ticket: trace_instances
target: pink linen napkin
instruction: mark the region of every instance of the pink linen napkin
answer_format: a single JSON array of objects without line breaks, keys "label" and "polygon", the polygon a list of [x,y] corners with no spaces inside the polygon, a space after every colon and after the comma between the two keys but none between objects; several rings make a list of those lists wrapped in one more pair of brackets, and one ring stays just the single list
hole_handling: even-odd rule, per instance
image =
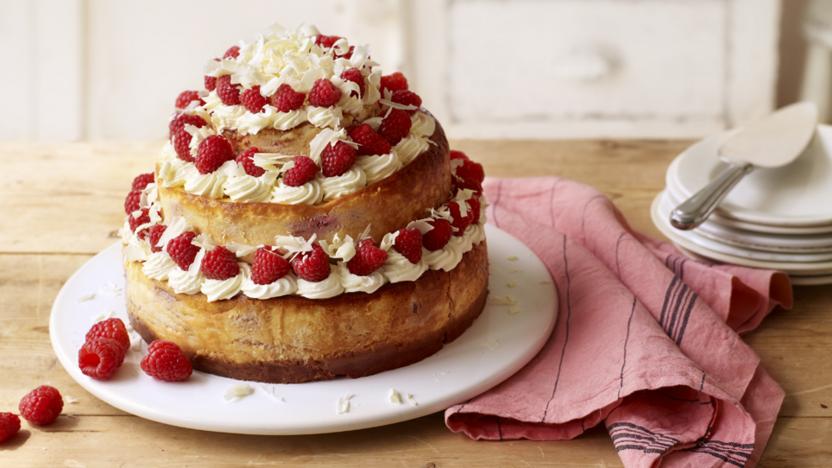
[{"label": "pink linen napkin", "polygon": [[756,463],[768,440],[785,393],[760,365],[760,359],[738,334],[754,329],[776,305],[791,308],[793,294],[787,277],[783,273],[722,265],[713,265],[689,259],[668,244],[632,231],[610,200],[591,187],[561,178],[487,179],[485,187],[490,222],[522,240],[542,259],[559,289],[558,325],[544,348],[525,368],[497,387],[469,401],[445,410],[446,426],[475,439],[498,440],[512,439],[561,440],[573,438],[603,421],[625,466],[750,466]]}]

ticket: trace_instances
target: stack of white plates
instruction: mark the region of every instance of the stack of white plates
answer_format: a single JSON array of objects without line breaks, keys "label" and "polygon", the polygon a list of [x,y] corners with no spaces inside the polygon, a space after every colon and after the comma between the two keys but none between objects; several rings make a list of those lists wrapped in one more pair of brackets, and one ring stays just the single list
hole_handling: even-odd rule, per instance
[{"label": "stack of white plates", "polygon": [[757,169],[743,179],[728,195],[705,223],[691,231],[677,230],[670,225],[669,214],[673,208],[707,184],[725,166],[718,158],[718,149],[731,132],[726,132],[698,142],[679,155],[667,170],[665,191],[658,195],[652,206],[652,218],[657,227],[681,249],[689,254],[725,263],[781,270],[789,274],[795,284],[832,284],[832,126],[821,125],[809,147],[794,163],[778,169]]}]

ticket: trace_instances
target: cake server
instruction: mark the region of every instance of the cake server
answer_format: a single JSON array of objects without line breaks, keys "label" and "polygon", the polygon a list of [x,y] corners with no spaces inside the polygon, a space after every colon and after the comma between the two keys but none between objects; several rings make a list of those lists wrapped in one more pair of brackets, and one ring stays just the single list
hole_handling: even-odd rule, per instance
[{"label": "cake server", "polygon": [[674,209],[670,214],[671,225],[677,229],[688,230],[695,228],[707,219],[719,203],[742,178],[756,167],[767,168],[782,167],[794,161],[804,150],[812,139],[817,125],[817,110],[815,104],[808,102],[802,102],[787,106],[768,116],[744,126],[727,140],[719,149],[719,158],[728,165],[708,184]]}]

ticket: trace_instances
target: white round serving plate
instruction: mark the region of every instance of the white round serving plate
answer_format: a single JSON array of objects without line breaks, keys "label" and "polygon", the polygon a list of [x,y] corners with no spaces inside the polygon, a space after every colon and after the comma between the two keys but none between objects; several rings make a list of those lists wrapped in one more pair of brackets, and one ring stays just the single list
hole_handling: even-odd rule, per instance
[{"label": "white round serving plate", "polygon": [[[832,232],[832,175],[832,127],[819,124],[815,137],[805,152],[793,163],[785,167],[773,169],[756,169],[745,177],[726,197],[717,212],[721,217],[733,219],[754,225],[803,228],[812,227],[820,229],[824,232]],[[718,158],[718,149],[733,131],[727,131],[702,140],[683,151],[671,164],[667,173],[667,186],[676,188],[683,199],[688,197],[706,185],[725,166]]]},{"label": "white round serving plate", "polygon": [[[110,382],[97,381],[82,374],[77,365],[77,353],[90,326],[107,314],[126,319],[120,244],[111,246],[92,258],[67,280],[54,302],[50,320],[50,337],[55,354],[70,376],[90,393],[116,408],[150,420],[181,427],[219,432],[272,435],[328,433],[380,426],[412,419],[436,412],[480,394],[511,376],[531,360],[543,346],[553,330],[557,315],[557,291],[544,265],[523,243],[500,229],[486,224],[490,265],[489,299],[481,315],[466,332],[432,356],[408,366],[365,377],[298,384],[268,384],[241,381],[196,371],[188,381],[179,383],[156,381],[142,372],[138,364],[146,346],[140,342],[128,354],[123,366]],[[228,400],[226,394],[242,385],[251,387],[254,392],[244,398]],[[402,395],[403,404],[396,404],[389,399],[392,388]]]},{"label": "white round serving plate", "polygon": [[704,238],[691,231],[679,231],[670,225],[667,212],[663,212],[660,208],[664,194],[662,191],[654,200],[651,207],[651,218],[656,227],[675,244],[684,250],[708,259],[731,264],[760,268],[780,270],[792,276],[807,276],[818,277],[832,275],[832,262],[790,262],[766,260],[766,253],[762,252],[740,249]]}]

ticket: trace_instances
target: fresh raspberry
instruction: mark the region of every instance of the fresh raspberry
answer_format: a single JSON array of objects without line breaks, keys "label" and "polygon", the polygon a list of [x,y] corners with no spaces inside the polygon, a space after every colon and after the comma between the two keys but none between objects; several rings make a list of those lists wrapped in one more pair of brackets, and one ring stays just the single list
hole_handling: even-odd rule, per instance
[{"label": "fresh raspberry", "polygon": [[185,129],[185,125],[191,125],[200,128],[206,125],[206,121],[197,115],[187,114],[179,114],[169,125],[171,141],[179,158],[189,162],[193,161],[190,148],[190,144],[192,137]]},{"label": "fresh raspberry", "polygon": [[380,80],[380,88],[383,94],[383,90],[388,89],[392,91],[403,90],[408,90],[408,83],[406,77],[400,72],[396,72],[389,75],[383,75]]},{"label": "fresh raspberry", "polygon": [[315,44],[323,48],[329,48],[333,47],[335,43],[341,38],[341,36],[333,35],[329,36],[320,34],[315,38]]},{"label": "fresh raspberry", "polygon": [[171,137],[175,134],[178,129],[183,129],[186,124],[189,124],[199,128],[203,127],[207,122],[199,116],[195,114],[177,113],[169,124],[169,132]]},{"label": "fresh raspberry", "polygon": [[288,274],[291,269],[291,263],[281,256],[281,252],[270,246],[265,246],[258,249],[255,253],[254,260],[251,268],[252,280],[255,284],[265,285],[274,282]]},{"label": "fresh raspberry", "polygon": [[161,224],[155,224],[149,228],[149,239],[150,247],[152,252],[159,252],[163,249],[157,245],[161,237],[164,233],[166,229],[166,226]]},{"label": "fresh raspberry", "polygon": [[131,186],[132,190],[144,190],[149,183],[154,183],[155,179],[153,172],[146,173],[140,174],[133,179]]},{"label": "fresh raspberry", "polygon": [[347,262],[347,268],[352,274],[359,275],[368,275],[374,272],[382,266],[387,259],[388,255],[386,251],[376,246],[375,242],[371,239],[362,239],[358,244],[356,248],[356,252],[352,259]]},{"label": "fresh raspberry", "polygon": [[17,415],[8,412],[0,413],[0,444],[12,438],[20,429],[20,421]]},{"label": "fresh raspberry", "polygon": [[341,99],[341,90],[335,86],[332,82],[326,79],[317,79],[314,83],[312,88],[309,93],[309,101],[311,105],[321,107],[327,107],[335,105]]},{"label": "fresh raspberry", "polygon": [[212,76],[206,76],[208,75],[204,76],[204,86],[207,91],[212,91],[216,89],[217,82],[217,78]]},{"label": "fresh raspberry", "polygon": [[350,145],[342,141],[338,141],[333,145],[329,145],[322,150],[321,157],[322,172],[325,177],[339,176],[344,173],[352,167],[356,159],[356,150]]},{"label": "fresh raspberry", "polygon": [[164,340],[155,340],[148,347],[148,353],[141,361],[140,365],[143,371],[150,376],[156,379],[169,382],[175,382],[187,380],[192,373],[193,368],[191,362],[181,349],[175,343]]},{"label": "fresh raspberry", "polygon": [[297,92],[288,84],[284,83],[279,86],[274,95],[272,95],[271,100],[272,105],[280,112],[287,112],[298,109],[303,106],[305,96],[303,93]]},{"label": "fresh raspberry", "polygon": [[193,262],[195,257],[199,250],[199,247],[191,243],[196,236],[195,232],[187,231],[172,239],[167,243],[166,250],[174,262],[183,270],[187,270]]},{"label": "fresh raspberry", "polygon": [[452,226],[450,222],[442,218],[438,218],[428,222],[434,227],[423,235],[423,245],[427,250],[434,251],[441,249],[448,243],[452,235]]},{"label": "fresh raspberry", "polygon": [[109,380],[116,372],[122,364],[125,356],[126,351],[118,341],[108,338],[100,337],[85,341],[84,345],[80,348],[78,355],[78,364],[80,369],[84,374],[97,380]]},{"label": "fresh raspberry", "polygon": [[293,270],[298,277],[307,281],[316,282],[326,279],[330,273],[330,268],[329,259],[326,253],[320,245],[316,243],[312,247],[311,251],[298,254],[291,262]]},{"label": "fresh raspberry", "polygon": [[136,229],[140,226],[149,223],[150,219],[148,209],[141,209],[139,216],[128,215],[128,221],[131,231],[135,233],[140,239],[144,239],[147,234],[148,229],[144,228],[140,231],[136,233]]},{"label": "fresh raspberry", "polygon": [[220,167],[223,163],[234,158],[232,147],[228,140],[224,137],[220,135],[212,135],[200,142],[197,151],[197,155],[194,162],[196,167],[201,174],[206,174],[214,171]]},{"label": "fresh raspberry", "polygon": [[385,138],[380,135],[368,124],[362,124],[349,129],[349,135],[352,140],[359,145],[357,152],[358,155],[377,155],[386,154],[391,151],[391,145]]},{"label": "fresh raspberry", "polygon": [[482,183],[484,179],[484,172],[483,168],[480,164],[470,160],[463,160],[463,163],[456,168],[455,175],[459,180],[458,187],[474,190],[479,192],[482,191]]},{"label": "fresh raspberry", "polygon": [[110,318],[105,320],[95,323],[86,334],[85,339],[88,343],[100,338],[105,338],[113,340],[120,345],[121,349],[126,353],[130,347],[130,341],[125,324],[120,318]]},{"label": "fresh raspberry", "polygon": [[404,228],[399,230],[393,246],[395,250],[407,258],[412,263],[417,263],[421,260],[422,254],[422,235],[419,230],[412,228]]},{"label": "fresh raspberry", "polygon": [[478,198],[471,198],[467,200],[467,202],[470,210],[472,214],[471,224],[479,224],[480,218],[481,205]]},{"label": "fresh raspberry", "polygon": [[234,277],[239,274],[240,270],[235,254],[224,247],[219,246],[205,253],[201,263],[201,271],[207,279],[222,280]]},{"label": "fresh raspberry", "polygon": [[192,90],[187,90],[180,93],[177,97],[175,103],[175,109],[180,110],[185,109],[191,102],[196,101],[200,103],[201,106],[204,102],[199,96],[198,91]]},{"label": "fresh raspberry", "polygon": [[222,58],[225,59],[236,59],[239,55],[240,51],[240,47],[235,45],[226,50]]},{"label": "fresh raspberry", "polygon": [[[361,72],[358,68],[350,68],[341,73],[340,78],[357,84],[359,88],[359,92],[357,94],[358,98],[364,95],[366,86],[364,77]],[[356,93],[353,91],[351,95],[356,96]]]},{"label": "fresh raspberry", "polygon": [[256,177],[262,176],[265,172],[264,169],[254,164],[253,155],[259,152],[259,149],[255,147],[251,147],[236,156],[236,162],[241,166],[248,175]]},{"label": "fresh raspberry", "polygon": [[47,385],[43,385],[31,391],[20,400],[19,407],[19,412],[21,416],[32,424],[40,426],[45,426],[54,422],[60,414],[63,408],[63,402],[61,394],[56,388]]},{"label": "fresh raspberry", "polygon": [[240,104],[240,86],[236,84],[231,84],[231,75],[224,75],[217,78],[216,91],[222,102],[227,105],[236,105]]},{"label": "fresh raspberry", "polygon": [[469,158],[464,152],[455,150],[451,150],[450,153],[450,159],[452,160],[457,159],[468,160]]},{"label": "fresh raspberry", "polygon": [[396,145],[402,139],[409,134],[412,123],[410,116],[407,111],[396,109],[392,109],[387,117],[383,119],[379,127],[378,133],[382,135],[391,145]]},{"label": "fresh raspberry", "polygon": [[131,190],[127,195],[124,201],[124,209],[126,214],[130,215],[135,211],[139,210],[140,206],[141,190]]},{"label": "fresh raspberry", "polygon": [[461,208],[458,202],[452,200],[448,205],[452,217],[452,221],[451,223],[454,228],[454,235],[459,236],[463,235],[464,231],[471,223],[473,219],[473,212],[468,208],[464,217],[461,212]]},{"label": "fresh raspberry", "polygon": [[349,60],[352,56],[354,52],[355,47],[353,46],[349,46],[348,51],[345,53],[340,55],[336,55],[337,58],[343,58]]},{"label": "fresh raspberry", "polygon": [[312,159],[306,156],[296,156],[293,161],[293,166],[283,174],[283,183],[288,186],[300,186],[314,179],[319,169],[318,167]]},{"label": "fresh raspberry", "polygon": [[261,95],[259,86],[255,85],[254,87],[244,90],[240,95],[240,101],[245,108],[253,113],[259,113],[268,102],[266,98]]},{"label": "fresh raspberry", "polygon": [[[397,90],[392,93],[391,99],[393,102],[405,105],[414,106],[418,109],[422,105],[422,101],[420,97],[415,93],[411,91],[407,90]],[[416,111],[416,108],[407,112],[412,113]]]}]

